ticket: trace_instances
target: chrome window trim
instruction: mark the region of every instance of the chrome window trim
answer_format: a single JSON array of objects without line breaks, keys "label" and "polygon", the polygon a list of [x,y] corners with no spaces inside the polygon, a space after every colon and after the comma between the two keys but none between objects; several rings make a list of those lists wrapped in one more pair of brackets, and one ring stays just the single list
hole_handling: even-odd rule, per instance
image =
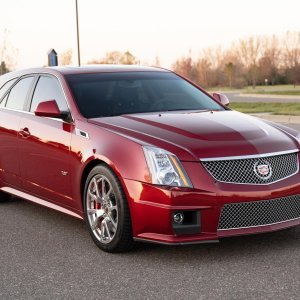
[{"label": "chrome window trim", "polygon": [[[18,110],[4,107],[0,107],[0,109],[4,109],[5,110],[17,112],[27,114],[34,116],[35,116],[35,114],[31,112],[22,110]],[[46,117],[42,117],[48,119],[49,119],[60,122],[68,124],[73,124],[74,122],[75,121],[69,122],[68,122],[62,119],[56,118]],[[37,115],[36,117],[38,117]]]},{"label": "chrome window trim", "polygon": [[15,81],[2,96],[1,98],[0,96],[0,105],[4,99],[5,99],[7,95],[14,86],[19,80],[22,76],[20,77],[16,77],[9,80],[5,82],[4,83],[0,88],[1,89],[9,82],[13,80],[15,80]]},{"label": "chrome window trim", "polygon": [[277,156],[281,155],[295,153],[300,151],[297,149],[292,149],[294,150],[290,150],[284,151],[276,152],[261,154],[250,155],[240,156],[234,156],[210,158],[202,158],[199,160],[205,162],[216,161],[237,160],[244,159],[263,158],[273,156]]},{"label": "chrome window trim", "polygon": [[240,227],[236,228],[236,227],[223,229],[219,229],[216,231],[222,231],[235,230],[246,229],[253,228],[257,228],[269,226],[280,224],[286,223],[289,222],[295,221],[300,219],[300,216],[299,218],[295,218],[283,221],[272,223],[262,225],[252,226],[244,227]]},{"label": "chrome window trim", "polygon": [[27,111],[14,109],[5,107],[0,107],[0,109],[1,109],[17,112],[29,114],[34,114],[32,113]]}]

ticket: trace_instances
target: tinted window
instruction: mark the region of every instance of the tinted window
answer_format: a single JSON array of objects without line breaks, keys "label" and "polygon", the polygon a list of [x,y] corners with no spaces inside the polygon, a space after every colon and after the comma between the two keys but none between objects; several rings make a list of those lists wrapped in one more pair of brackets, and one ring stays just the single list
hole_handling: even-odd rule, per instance
[{"label": "tinted window", "polygon": [[30,87],[33,81],[34,77],[27,77],[25,78],[20,80],[11,90],[9,94],[8,99],[6,105],[6,107],[18,110],[23,110],[24,104],[26,100],[26,97],[28,93]]},{"label": "tinted window", "polygon": [[3,102],[1,99],[4,95],[17,79],[13,79],[7,82],[1,87],[0,92],[0,106],[4,106],[5,105],[5,101],[3,98]]},{"label": "tinted window", "polygon": [[81,74],[65,75],[80,110],[83,115],[88,118],[101,117],[137,113],[166,111],[187,110],[223,110],[224,108],[194,86],[173,73],[165,72],[122,72],[116,73]]},{"label": "tinted window", "polygon": [[37,106],[39,103],[51,100],[56,100],[57,103],[60,110],[61,111],[68,111],[68,108],[61,89],[56,79],[50,77],[42,76],[41,76],[38,81],[37,85],[34,92],[32,101],[30,111],[33,112],[36,110]]}]

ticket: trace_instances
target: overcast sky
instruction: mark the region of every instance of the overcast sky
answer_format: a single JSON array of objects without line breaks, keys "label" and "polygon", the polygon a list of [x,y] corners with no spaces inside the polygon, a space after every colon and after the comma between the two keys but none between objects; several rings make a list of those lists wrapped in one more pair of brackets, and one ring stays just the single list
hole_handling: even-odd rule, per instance
[{"label": "overcast sky", "polygon": [[[154,0],[78,0],[80,28],[82,62],[103,57],[106,52],[117,50],[124,51],[128,50],[139,58],[141,62],[154,63],[155,57],[159,56],[163,66],[167,67],[179,57],[188,54],[190,49],[195,57],[203,48],[221,45],[227,47],[232,41],[253,35],[282,34],[288,30],[300,30],[300,0],[287,0],[283,1],[265,0]],[[75,0],[0,0],[0,43],[2,39],[4,29],[9,29],[9,39],[12,45],[19,50],[18,61],[19,68],[46,64],[47,60],[46,52],[51,48],[55,48],[58,53],[71,47],[74,52],[74,61],[76,65],[76,39]]]}]

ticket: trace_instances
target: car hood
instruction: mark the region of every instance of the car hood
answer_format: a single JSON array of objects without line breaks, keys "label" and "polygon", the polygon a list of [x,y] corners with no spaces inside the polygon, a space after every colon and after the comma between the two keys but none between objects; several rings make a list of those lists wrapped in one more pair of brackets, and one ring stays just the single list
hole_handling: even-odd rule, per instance
[{"label": "car hood", "polygon": [[167,150],[175,154],[183,161],[197,161],[202,158],[206,158],[234,156],[264,154],[268,153],[286,151],[298,149],[298,143],[294,137],[288,133],[264,122],[261,120],[244,114],[233,111],[201,111],[199,112],[178,112],[156,113],[135,114],[93,119],[88,120],[91,123],[103,127],[134,140],[142,144],[150,144]]}]

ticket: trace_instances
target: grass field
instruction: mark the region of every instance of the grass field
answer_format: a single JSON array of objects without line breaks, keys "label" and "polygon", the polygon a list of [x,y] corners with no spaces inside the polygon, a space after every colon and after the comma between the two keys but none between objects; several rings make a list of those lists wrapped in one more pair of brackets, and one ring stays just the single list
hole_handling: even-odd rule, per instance
[{"label": "grass field", "polygon": [[256,102],[233,102],[231,103],[230,104],[230,108],[244,113],[262,113],[266,112],[278,115],[299,115],[300,117],[300,104],[298,103],[284,103]]},{"label": "grass field", "polygon": [[251,87],[247,87],[240,89],[235,89],[227,87],[223,87],[213,88],[208,89],[209,92],[219,91],[228,92],[234,92],[244,94],[254,94],[285,95],[300,96],[300,86],[293,87],[295,86],[291,85],[277,85],[275,86],[258,86],[254,89]]},{"label": "grass field", "polygon": [[281,95],[296,96],[300,96],[300,90],[259,90],[261,91],[256,91],[248,92],[248,94],[258,94],[275,95]]}]

